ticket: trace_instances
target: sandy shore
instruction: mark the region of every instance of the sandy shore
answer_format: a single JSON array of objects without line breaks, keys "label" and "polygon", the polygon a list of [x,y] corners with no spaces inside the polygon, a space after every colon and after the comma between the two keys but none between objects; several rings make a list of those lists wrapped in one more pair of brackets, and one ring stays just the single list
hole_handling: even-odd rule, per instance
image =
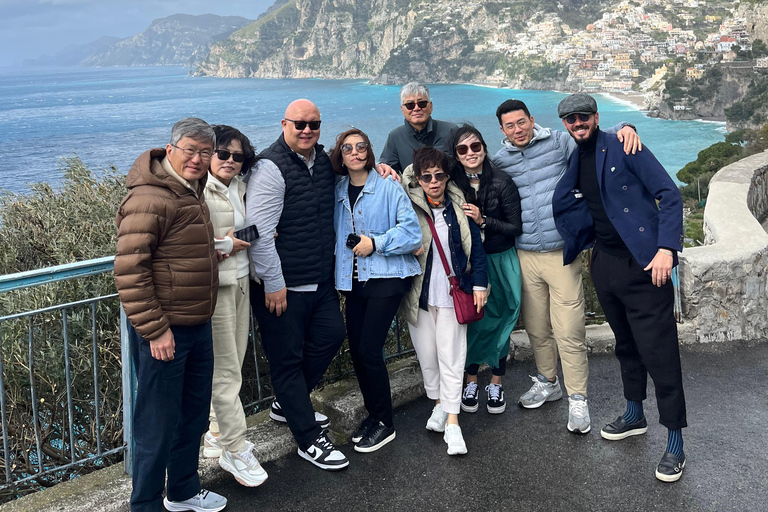
[{"label": "sandy shore", "polygon": [[633,92],[627,93],[609,92],[607,93],[602,93],[618,101],[630,105],[634,108],[638,110],[644,110],[646,94],[644,93]]}]

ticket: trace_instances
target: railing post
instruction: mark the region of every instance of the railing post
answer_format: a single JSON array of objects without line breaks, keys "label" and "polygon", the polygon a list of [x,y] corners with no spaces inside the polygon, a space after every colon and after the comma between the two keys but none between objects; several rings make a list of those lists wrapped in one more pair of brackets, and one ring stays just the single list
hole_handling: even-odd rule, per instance
[{"label": "railing post", "polygon": [[136,380],[134,363],[133,358],[133,339],[128,328],[128,319],[121,304],[120,306],[120,323],[122,382],[123,412],[123,427],[125,448],[124,457],[124,472],[130,476],[132,473],[134,444],[133,435],[133,419],[135,392],[135,384]]}]

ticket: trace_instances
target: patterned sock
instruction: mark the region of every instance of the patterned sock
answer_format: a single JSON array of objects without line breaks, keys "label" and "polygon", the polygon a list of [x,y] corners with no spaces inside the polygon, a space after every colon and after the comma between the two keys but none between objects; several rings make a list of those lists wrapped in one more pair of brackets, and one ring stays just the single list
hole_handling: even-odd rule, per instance
[{"label": "patterned sock", "polygon": [[682,429],[668,429],[668,442],[666,450],[667,451],[674,454],[678,459],[682,460],[683,456],[683,446]]},{"label": "patterned sock", "polygon": [[643,406],[641,401],[635,401],[627,400],[627,409],[623,416],[623,417],[627,423],[633,423],[639,421],[644,418]]}]

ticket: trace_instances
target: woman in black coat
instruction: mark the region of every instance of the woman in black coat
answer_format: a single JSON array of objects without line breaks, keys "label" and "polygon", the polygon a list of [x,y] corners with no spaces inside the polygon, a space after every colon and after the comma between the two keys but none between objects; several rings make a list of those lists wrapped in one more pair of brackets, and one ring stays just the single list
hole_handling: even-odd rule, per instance
[{"label": "woman in black coat", "polygon": [[521,293],[520,266],[515,247],[515,237],[522,233],[520,197],[516,186],[510,177],[495,167],[488,156],[486,144],[480,132],[471,125],[466,124],[459,127],[452,137],[451,144],[454,159],[452,176],[464,194],[466,202],[464,208],[465,214],[481,228],[488,262],[487,269],[489,285],[489,295],[483,320],[468,325],[467,341],[466,384],[462,397],[461,410],[470,413],[478,411],[478,392],[477,375],[480,364],[487,363],[492,369],[491,383],[486,388],[488,413],[501,414],[506,408],[502,383],[510,346],[510,336],[519,316]]}]

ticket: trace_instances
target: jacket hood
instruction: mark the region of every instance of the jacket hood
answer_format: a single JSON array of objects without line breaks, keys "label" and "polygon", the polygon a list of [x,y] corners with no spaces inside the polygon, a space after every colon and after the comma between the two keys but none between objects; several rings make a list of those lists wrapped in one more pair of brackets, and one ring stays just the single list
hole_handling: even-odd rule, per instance
[{"label": "jacket hood", "polygon": [[[549,138],[551,135],[551,129],[542,127],[536,123],[534,123],[534,133],[532,138],[528,145],[529,147],[537,141]],[[521,151],[518,147],[513,144],[505,137],[502,141],[502,146],[506,149],[510,151]]]},{"label": "jacket hood", "polygon": [[[170,190],[179,196],[189,193],[191,193],[181,182],[171,175],[163,168],[162,161],[166,156],[166,150],[163,148],[155,148],[142,153],[136,160],[131,167],[126,178],[126,185],[129,190],[138,186],[147,185],[162,187]],[[197,182],[198,194],[202,194],[206,184],[208,172]]]}]

